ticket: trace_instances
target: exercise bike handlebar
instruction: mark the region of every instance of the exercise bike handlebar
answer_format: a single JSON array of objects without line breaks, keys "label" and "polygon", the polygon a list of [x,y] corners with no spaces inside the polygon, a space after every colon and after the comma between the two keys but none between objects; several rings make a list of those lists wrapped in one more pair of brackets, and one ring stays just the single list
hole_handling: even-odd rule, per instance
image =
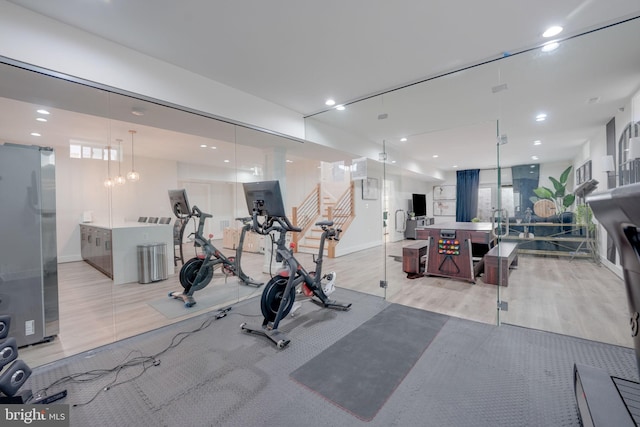
[{"label": "exercise bike handlebar", "polygon": [[244,226],[245,225],[250,224],[252,221],[252,217],[238,217],[234,220],[242,222]]},{"label": "exercise bike handlebar", "polygon": [[200,210],[197,206],[193,206],[192,208],[192,212],[191,216],[199,218],[198,227],[196,234],[196,237],[200,237],[200,238],[204,239],[203,235],[204,231],[205,222],[207,218],[210,218],[214,215],[206,213],[205,213]]},{"label": "exercise bike handlebar", "polygon": [[261,224],[258,219],[258,213],[256,209],[252,213],[252,229],[257,233],[264,235],[266,235],[273,231],[281,232],[282,231],[301,232],[302,229],[294,226],[287,217],[276,217],[266,216],[264,221]]},{"label": "exercise bike handlebar", "polygon": [[209,218],[213,216],[212,214],[205,213],[200,210],[197,206],[193,206],[192,211],[192,216],[196,217],[201,218],[201,222],[202,221],[207,218]]}]

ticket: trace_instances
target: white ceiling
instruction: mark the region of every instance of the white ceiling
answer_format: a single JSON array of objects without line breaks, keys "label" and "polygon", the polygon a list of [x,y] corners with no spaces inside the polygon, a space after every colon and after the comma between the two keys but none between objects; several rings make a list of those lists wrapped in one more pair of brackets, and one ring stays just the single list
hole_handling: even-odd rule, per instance
[{"label": "white ceiling", "polygon": [[[363,0],[318,2],[294,0],[276,2],[195,0],[183,3],[172,0],[60,0],[45,2],[38,0],[10,0],[15,4],[309,116],[326,109],[323,101],[331,96],[338,103],[347,103],[463,67],[542,45],[542,30],[555,23],[566,28],[561,36],[566,38],[627,18],[640,15],[639,0],[542,0],[527,2],[506,0],[427,2],[401,0],[393,2]],[[640,31],[621,45],[595,52],[587,45],[574,50],[594,59],[588,67],[579,62],[562,61],[562,48],[555,55],[557,67],[530,52],[446,78],[349,106],[341,118],[333,110],[313,118],[347,129],[373,141],[391,141],[393,146],[401,136],[411,136],[407,149],[419,160],[446,169],[464,154],[470,163],[455,162],[460,167],[489,167],[496,159],[482,139],[489,133],[488,147],[495,146],[494,120],[500,118],[510,143],[505,147],[505,163],[517,164],[531,161],[524,144],[542,137],[553,150],[555,160],[571,159],[580,145],[612,116],[621,101],[639,87],[640,53],[637,48]],[[544,129],[531,129],[530,112],[542,108],[556,114],[555,121],[549,120]],[[508,90],[496,95],[490,89],[498,84],[507,83]],[[595,108],[585,102],[596,95],[602,98]],[[585,89],[603,84],[603,78],[610,84],[590,93]],[[602,55],[627,52],[610,60]],[[390,115],[384,122],[376,119],[382,112]],[[469,146],[469,140],[476,140],[477,150]],[[437,162],[430,156],[440,154]]]},{"label": "white ceiling", "polygon": [[542,32],[552,24],[565,26],[564,35],[571,35],[640,12],[639,0],[538,0],[531,2],[500,0],[471,1],[467,0],[430,1],[400,0],[392,2],[375,0],[327,1],[289,0],[274,2],[259,0],[245,1],[197,0],[182,3],[174,0],[55,0],[11,0],[11,2],[70,25],[304,114],[308,114],[324,109],[324,100],[330,96],[340,103],[421,79],[543,43]]}]

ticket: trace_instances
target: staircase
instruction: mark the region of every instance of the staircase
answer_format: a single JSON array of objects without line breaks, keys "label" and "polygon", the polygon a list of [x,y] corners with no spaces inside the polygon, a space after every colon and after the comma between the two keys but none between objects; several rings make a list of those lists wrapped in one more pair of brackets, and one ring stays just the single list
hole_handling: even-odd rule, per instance
[{"label": "staircase", "polygon": [[[320,227],[316,227],[315,223],[322,220],[333,220],[335,228],[340,228],[342,237],[355,217],[354,183],[351,181],[348,188],[341,196],[337,198],[328,192],[323,191],[319,183],[305,199],[301,205],[293,208],[293,224],[303,230],[299,233],[293,233],[293,242],[297,245],[295,250],[305,253],[318,253],[322,231]],[[325,255],[331,258],[335,258],[335,247],[338,242],[334,241],[325,241]]]}]

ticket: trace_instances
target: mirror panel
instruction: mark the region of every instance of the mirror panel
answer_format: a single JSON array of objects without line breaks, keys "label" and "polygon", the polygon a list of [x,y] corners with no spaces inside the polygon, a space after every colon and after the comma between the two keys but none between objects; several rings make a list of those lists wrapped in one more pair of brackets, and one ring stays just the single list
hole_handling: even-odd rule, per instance
[{"label": "mirror panel", "polygon": [[[48,76],[2,63],[2,102],[7,114],[3,114],[3,140],[20,144],[33,144],[25,130],[31,131],[35,107],[47,106],[51,113],[43,135],[56,151],[58,256],[59,266],[60,332],[55,340],[25,349],[20,355],[33,366],[93,348],[218,308],[261,293],[263,288],[246,285],[217,264],[210,284],[194,293],[197,304],[188,309],[182,300],[169,298],[169,292],[183,292],[179,276],[183,260],[174,261],[174,254],[179,255],[180,244],[174,248],[173,229],[175,219],[167,190],[185,188],[190,204],[211,215],[205,222],[202,235],[229,260],[237,257],[240,224],[235,218],[248,216],[239,178],[247,181],[251,166],[263,172],[269,163],[265,154],[290,145],[291,141],[263,132],[245,130],[240,133],[245,145],[236,144],[238,130],[235,125],[198,114]],[[241,264],[246,274],[261,284],[268,275],[261,272],[264,262],[263,243],[250,235],[245,241],[246,250]],[[193,234],[198,228],[193,218],[186,225],[182,245],[184,262],[202,253],[202,247],[195,247]],[[81,250],[81,228],[103,233],[90,239],[109,253],[97,256],[88,255]],[[139,175],[138,181],[116,185],[115,178],[127,175],[133,168]],[[158,218],[158,223],[149,223],[148,218]],[[164,217],[170,224],[159,224]],[[104,186],[110,177],[113,185]]]},{"label": "mirror panel", "polygon": [[[235,254],[233,241],[225,248],[223,236],[233,221],[232,191],[236,180],[235,143],[235,125],[147,101],[111,93],[111,141],[121,154],[111,166],[112,176],[125,175],[126,181],[111,188],[114,274],[114,309],[116,316],[117,340],[236,302],[238,281],[234,279],[222,260],[227,260]],[[169,197],[169,190],[184,189],[193,214],[197,209],[204,214],[179,219],[174,212]],[[212,276],[199,279],[196,274],[203,262],[211,263]],[[115,277],[117,266],[122,267],[127,277]],[[132,170],[138,173],[138,179],[130,180]],[[200,239],[196,236],[204,219]],[[194,290],[191,294],[183,295],[190,289]],[[182,286],[187,281],[189,288]]]},{"label": "mirror panel", "polygon": [[[19,295],[7,295],[12,289],[3,282],[1,286],[4,301],[31,299],[35,302],[42,300],[47,307],[57,306],[56,315],[59,326],[58,337],[67,337],[32,346],[20,353],[22,358],[38,360],[38,364],[46,363],[68,355],[88,350],[115,340],[117,335],[112,279],[98,269],[108,271],[107,257],[108,239],[103,230],[110,228],[110,193],[103,183],[107,176],[106,147],[109,137],[109,94],[63,80],[50,77],[5,64],[0,64],[0,102],[1,106],[0,125],[2,142],[28,146],[35,145],[53,148],[55,159],[56,231],[57,251],[57,298],[49,299],[46,292],[36,292],[32,295],[23,295],[27,286],[13,288]],[[18,319],[25,320],[34,314],[27,310],[12,314]],[[71,149],[73,140],[85,140],[84,148],[79,150]],[[3,200],[7,201],[15,193],[3,191]],[[13,313],[16,307],[2,307],[3,312]],[[95,268],[81,261],[82,256],[94,263]],[[40,109],[46,109],[48,114],[36,113]],[[35,324],[36,335],[42,330]],[[35,131],[41,136],[31,136]]]},{"label": "mirror panel", "polygon": [[388,196],[385,177],[385,164],[380,160],[384,153],[382,141],[371,141],[364,135],[342,128],[340,123],[348,123],[354,117],[364,115],[366,111],[377,110],[379,99],[370,99],[357,104],[351,109],[340,111],[334,109],[305,119],[305,136],[307,140],[320,146],[339,148],[338,157],[327,159],[327,163],[322,166],[321,190],[323,194],[322,200],[330,203],[336,211],[335,220],[341,221],[342,236],[335,249],[338,279],[338,286],[382,297],[386,295],[386,271],[388,263],[393,261],[386,252],[385,242],[387,230],[385,226],[389,221],[385,216],[385,200]]}]

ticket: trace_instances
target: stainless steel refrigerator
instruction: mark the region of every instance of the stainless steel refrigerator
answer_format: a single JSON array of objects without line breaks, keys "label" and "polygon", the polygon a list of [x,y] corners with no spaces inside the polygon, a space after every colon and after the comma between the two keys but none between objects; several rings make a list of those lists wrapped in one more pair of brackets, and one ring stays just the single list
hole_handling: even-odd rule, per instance
[{"label": "stainless steel refrigerator", "polygon": [[59,333],[58,275],[57,264],[55,178],[55,152],[50,148],[5,143],[0,146],[0,315],[7,314],[11,316],[9,336],[15,337],[19,347],[49,340]]}]

